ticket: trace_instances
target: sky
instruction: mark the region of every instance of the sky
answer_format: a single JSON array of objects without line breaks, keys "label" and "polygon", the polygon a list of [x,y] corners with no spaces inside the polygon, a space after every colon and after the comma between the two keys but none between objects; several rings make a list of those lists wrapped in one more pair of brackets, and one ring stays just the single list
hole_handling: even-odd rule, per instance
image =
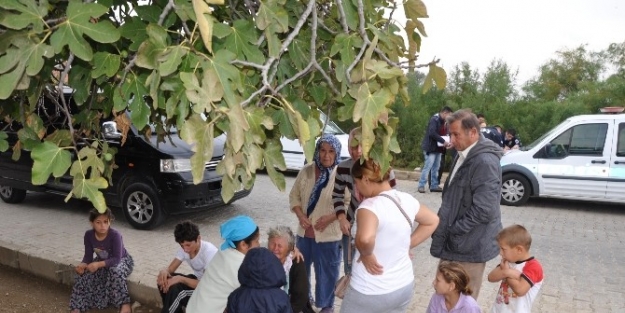
[{"label": "sky", "polygon": [[[517,86],[537,75],[539,66],[555,56],[556,51],[564,49],[573,49],[582,44],[587,44],[587,48],[592,51],[598,51],[606,49],[610,43],[625,42],[625,0],[481,0],[474,1],[464,0],[423,0],[427,8],[429,17],[423,20],[428,37],[423,39],[418,63],[427,63],[435,57],[441,59],[439,64],[449,73],[455,65],[465,61],[483,73],[493,59],[501,59],[514,69],[518,69]],[[403,16],[403,12],[396,12],[397,16]]]}]

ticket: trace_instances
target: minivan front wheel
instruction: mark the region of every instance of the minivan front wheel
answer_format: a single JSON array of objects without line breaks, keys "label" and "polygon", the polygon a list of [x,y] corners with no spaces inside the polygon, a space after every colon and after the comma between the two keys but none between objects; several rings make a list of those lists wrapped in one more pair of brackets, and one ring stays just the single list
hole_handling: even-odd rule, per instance
[{"label": "minivan front wheel", "polygon": [[6,203],[17,203],[21,202],[25,199],[26,195],[26,190],[19,189],[7,186],[0,186],[0,198]]},{"label": "minivan front wheel", "polygon": [[526,178],[518,174],[513,173],[504,175],[502,180],[501,197],[501,204],[505,205],[514,206],[519,206],[525,204],[528,200],[530,195],[531,189],[529,182]]},{"label": "minivan front wheel", "polygon": [[149,230],[159,225],[163,218],[163,213],[158,196],[152,187],[144,183],[138,182],[134,182],[127,186],[123,196],[122,204],[123,206],[123,212],[128,222],[136,229]]}]

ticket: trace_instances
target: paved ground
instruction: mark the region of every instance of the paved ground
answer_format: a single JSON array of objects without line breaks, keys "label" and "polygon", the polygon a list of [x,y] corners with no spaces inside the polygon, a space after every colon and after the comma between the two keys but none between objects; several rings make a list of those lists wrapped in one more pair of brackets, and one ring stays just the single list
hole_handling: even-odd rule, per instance
[{"label": "paved ground", "polygon": [[[547,278],[542,293],[534,307],[534,312],[625,312],[625,265],[621,262],[625,252],[625,206],[549,200],[538,200],[520,208],[502,206],[503,224],[521,223],[529,229],[534,238],[532,252],[543,264]],[[42,194],[29,194],[26,200],[17,206],[0,203],[0,262],[57,281],[68,283],[70,279],[68,264],[76,264],[82,257],[82,235],[89,226],[87,219],[88,203],[76,201],[65,204],[61,197]],[[266,175],[259,174],[254,190],[250,196],[231,205],[197,214],[172,218],[154,231],[138,231],[129,226],[118,209],[114,211],[119,219],[113,225],[123,233],[126,246],[135,259],[136,268],[130,279],[131,292],[134,298],[144,303],[159,303],[159,299],[154,286],[157,271],[169,263],[177,246],[173,239],[172,231],[175,224],[184,219],[191,219],[200,225],[203,238],[219,244],[218,225],[226,219],[241,214],[247,214],[254,218],[260,226],[262,243],[266,244],[266,229],[277,224],[296,225],[296,218],[288,211],[288,194],[277,191]],[[410,312],[424,312],[433,290],[431,286],[437,261],[429,255],[429,241],[413,250],[416,285]],[[436,211],[440,203],[440,194],[417,194],[415,181],[399,180],[398,189],[414,194],[421,201]],[[485,311],[489,309],[498,286],[485,281],[478,301]],[[293,183],[294,177],[287,177],[287,192]],[[487,270],[493,268],[498,260],[492,260],[487,266]]]}]

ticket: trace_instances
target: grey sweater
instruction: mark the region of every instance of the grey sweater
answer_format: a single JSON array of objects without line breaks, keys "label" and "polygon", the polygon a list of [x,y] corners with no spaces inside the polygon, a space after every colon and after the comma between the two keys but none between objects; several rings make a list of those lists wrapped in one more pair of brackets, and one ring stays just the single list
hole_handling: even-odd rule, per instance
[{"label": "grey sweater", "polygon": [[[432,236],[431,255],[438,258],[455,261],[481,263],[492,259],[500,253],[495,237],[502,228],[500,207],[501,181],[501,173],[500,159],[503,154],[502,149],[481,135],[479,141],[470,151],[464,161],[457,170],[452,181],[447,180],[444,187],[441,206],[438,213],[440,221],[438,227]],[[454,167],[457,160],[454,160]]]}]

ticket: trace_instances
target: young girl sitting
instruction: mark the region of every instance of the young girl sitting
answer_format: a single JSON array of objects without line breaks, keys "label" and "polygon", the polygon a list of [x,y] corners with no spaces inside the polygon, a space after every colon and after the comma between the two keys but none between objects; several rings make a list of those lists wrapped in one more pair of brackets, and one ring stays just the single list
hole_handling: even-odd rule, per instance
[{"label": "young girl sitting", "polygon": [[461,265],[456,262],[443,261],[439,264],[436,276],[433,282],[435,293],[431,299],[426,312],[429,313],[480,313],[481,310],[475,299],[471,295],[472,292],[469,286],[469,276]]},{"label": "young girl sitting", "polygon": [[94,308],[103,309],[112,306],[119,308],[121,313],[131,313],[130,298],[127,283],[127,278],[133,270],[134,262],[124,247],[121,234],[114,229],[110,228],[111,223],[115,218],[108,207],[105,212],[101,213],[95,209],[90,211],[89,218],[92,228],[85,232],[84,239],[85,252],[81,263],[74,268],[77,274],[70,299],[70,307],[71,313],[80,313]]}]

